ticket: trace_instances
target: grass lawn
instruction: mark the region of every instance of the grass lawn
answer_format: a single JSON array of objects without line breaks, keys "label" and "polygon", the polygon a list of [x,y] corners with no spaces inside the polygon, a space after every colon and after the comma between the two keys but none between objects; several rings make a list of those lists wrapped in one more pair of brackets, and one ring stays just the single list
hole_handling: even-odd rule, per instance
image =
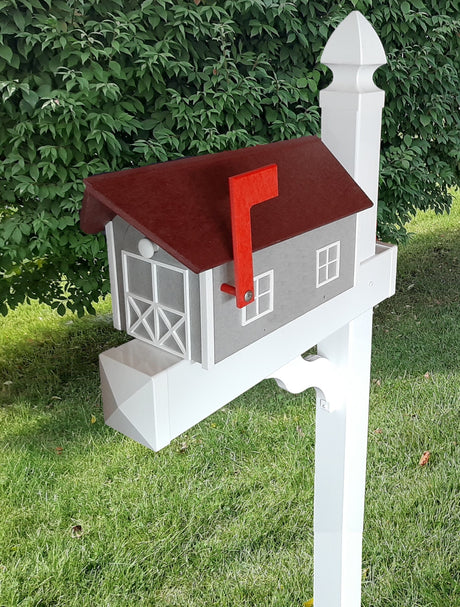
[{"label": "grass lawn", "polygon": [[[314,393],[293,396],[278,389],[273,380],[266,380],[155,454],[103,425],[97,359],[100,352],[123,341],[124,336],[112,329],[108,303],[101,303],[98,316],[78,319],[70,315],[61,318],[44,306],[24,306],[0,321],[0,606],[119,607],[123,606],[196,607],[216,606],[301,607],[312,595],[312,539],[314,431]],[[363,607],[460,607],[460,197],[450,216],[418,215],[410,226],[415,238],[400,251],[397,295],[379,306],[375,313],[367,489],[363,562]],[[423,467],[418,464],[424,451],[431,451],[429,462]]]}]

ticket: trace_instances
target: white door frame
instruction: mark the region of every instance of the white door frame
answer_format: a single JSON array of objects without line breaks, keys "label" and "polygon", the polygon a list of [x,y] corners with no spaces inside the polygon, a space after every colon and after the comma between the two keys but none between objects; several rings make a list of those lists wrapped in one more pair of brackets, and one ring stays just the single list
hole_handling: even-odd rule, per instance
[{"label": "white door frame", "polygon": [[[127,251],[122,251],[123,282],[125,298],[126,330],[128,334],[145,342],[188,360],[190,359],[190,314],[189,275],[187,270],[153,259],[149,259]],[[158,283],[158,268],[162,268],[176,273],[182,276],[184,309],[175,308],[167,306],[160,301]],[[137,293],[131,287],[130,277],[128,269],[128,259],[150,265],[150,270],[152,295],[151,299]],[[184,339],[179,336],[178,331],[185,324]],[[173,342],[176,346],[166,345],[168,340]],[[179,320],[172,320],[170,315],[175,315]],[[138,331],[141,326],[144,332]]]}]

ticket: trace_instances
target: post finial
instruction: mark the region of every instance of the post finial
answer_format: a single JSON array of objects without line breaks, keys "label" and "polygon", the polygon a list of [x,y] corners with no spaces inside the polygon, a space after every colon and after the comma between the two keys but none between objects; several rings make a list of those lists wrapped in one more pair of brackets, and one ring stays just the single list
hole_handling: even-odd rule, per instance
[{"label": "post finial", "polygon": [[362,14],[358,11],[353,11],[340,23],[327,42],[321,57],[321,62],[326,65],[380,66],[386,63],[386,57],[384,49],[379,37],[372,26]]}]

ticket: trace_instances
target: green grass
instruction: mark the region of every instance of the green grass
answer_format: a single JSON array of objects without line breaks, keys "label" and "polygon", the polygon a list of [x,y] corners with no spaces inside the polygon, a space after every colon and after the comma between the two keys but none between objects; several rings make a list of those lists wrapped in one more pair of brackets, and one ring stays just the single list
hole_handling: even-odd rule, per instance
[{"label": "green grass", "polygon": [[[156,454],[104,426],[100,398],[97,357],[100,352],[123,341],[124,336],[112,329],[107,303],[102,302],[97,318],[58,317],[43,305],[24,306],[0,321],[0,606],[95,606],[224,607],[247,606],[299,607],[312,596],[312,540],[314,425],[313,391],[295,397],[278,389],[273,381],[263,382]],[[413,240],[400,252],[397,295],[379,306],[375,314],[363,568],[363,607],[460,607],[460,389],[460,203],[458,199],[450,216],[420,215],[412,222]],[[419,459],[425,450],[432,452],[428,465],[419,467]]]}]

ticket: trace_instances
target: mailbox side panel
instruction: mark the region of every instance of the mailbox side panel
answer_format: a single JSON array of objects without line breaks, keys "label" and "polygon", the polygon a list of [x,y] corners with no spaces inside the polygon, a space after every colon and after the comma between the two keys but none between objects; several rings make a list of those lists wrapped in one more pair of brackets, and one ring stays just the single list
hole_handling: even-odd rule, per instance
[{"label": "mailbox side panel", "polygon": [[[118,216],[112,220],[113,229],[113,253],[111,261],[111,276],[116,276],[120,324],[118,328],[126,330],[125,288],[122,264],[122,251],[139,255],[138,244],[141,239],[145,238],[142,233]],[[190,314],[190,325],[191,359],[197,362],[201,362],[201,338],[200,315],[200,299],[198,275],[187,268],[164,250],[160,248],[153,256],[156,261],[179,268],[188,273],[188,291]]]},{"label": "mailbox side panel", "polygon": [[254,277],[261,276],[260,285],[261,296],[258,309],[254,306],[245,312],[236,307],[235,298],[221,291],[220,287],[224,283],[234,284],[233,262],[213,269],[214,342],[216,363],[352,287],[354,283],[356,216],[354,215],[253,253]]}]

